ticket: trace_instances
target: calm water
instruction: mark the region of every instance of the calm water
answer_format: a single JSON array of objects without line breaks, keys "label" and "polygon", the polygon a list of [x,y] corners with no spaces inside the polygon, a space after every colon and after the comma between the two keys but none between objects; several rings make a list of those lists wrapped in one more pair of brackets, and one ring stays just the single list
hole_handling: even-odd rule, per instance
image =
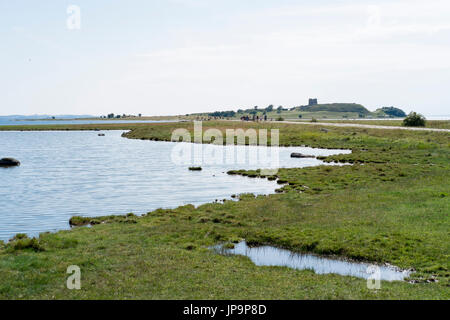
[{"label": "calm water", "polygon": [[[225,255],[241,255],[249,257],[252,262],[259,266],[283,266],[301,270],[313,270],[318,274],[337,274],[347,276],[352,276],[367,279],[371,276],[374,277],[376,271],[380,280],[393,281],[398,281],[403,280],[409,276],[410,272],[400,270],[394,267],[380,266],[375,266],[370,264],[346,261],[347,260],[332,259],[310,254],[301,254],[286,250],[270,246],[250,247],[244,241],[235,245],[234,249],[226,249],[221,246],[217,246],[213,248],[216,252]],[[379,269],[372,269],[376,267]]]},{"label": "calm water", "polygon": [[169,122],[176,122],[177,120],[154,121],[152,120],[75,120],[71,119],[63,120],[26,120],[4,119],[0,118],[0,126],[5,125],[56,125],[79,124],[111,124],[118,123],[116,124],[125,123],[148,123]]},{"label": "calm water", "polygon": [[[257,194],[273,193],[279,186],[273,181],[226,175],[229,169],[256,169],[260,166],[245,164],[218,164],[202,165],[204,170],[200,172],[188,171],[189,165],[180,165],[172,162],[171,153],[176,143],[132,140],[121,137],[122,131],[105,131],[105,137],[99,137],[96,131],[76,131],[58,132],[0,132],[0,157],[14,157],[21,161],[21,166],[12,168],[0,168],[0,239],[5,240],[17,233],[27,233],[34,236],[41,232],[69,228],[68,221],[73,215],[94,216],[129,213],[142,214],[158,208],[171,208],[190,203],[196,205],[223,199],[230,199],[231,195],[249,192]],[[316,159],[290,159],[290,152],[302,152],[307,154],[324,155],[351,152],[344,150],[326,150],[306,148],[280,148],[280,163],[282,167],[301,167],[318,165],[323,163]],[[216,149],[245,148],[256,148],[260,149],[265,147],[209,146]]]}]

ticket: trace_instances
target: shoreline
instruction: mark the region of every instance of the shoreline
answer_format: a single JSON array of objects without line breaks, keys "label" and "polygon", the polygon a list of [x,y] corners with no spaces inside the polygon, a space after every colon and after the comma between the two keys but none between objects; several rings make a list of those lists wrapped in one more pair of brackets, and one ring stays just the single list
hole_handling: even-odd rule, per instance
[{"label": "shoreline", "polygon": [[[260,174],[261,169],[255,166],[255,168],[246,170],[229,168],[223,168],[228,176],[240,176],[246,178],[259,178],[268,180],[277,183],[272,191],[267,193],[254,193],[252,194],[265,196],[283,192],[283,188],[288,182],[279,181],[276,175],[269,174],[265,175]],[[274,146],[269,145],[265,146],[259,146],[241,145],[235,144],[235,146],[257,147],[286,149],[289,148],[306,148],[314,150],[331,150],[337,153],[333,155],[349,154],[353,150],[342,148],[327,148],[309,147],[304,145],[298,146],[290,146],[286,145]],[[278,170],[282,168],[301,168],[319,166],[345,165],[345,163],[341,163],[325,160],[330,156],[323,156],[319,155],[313,157],[321,162],[315,165],[297,167],[295,166],[283,167],[277,168]],[[234,201],[233,196],[238,196],[246,193],[237,193],[228,194],[226,199],[219,199],[205,201],[199,204],[191,203],[187,204],[196,207],[209,203],[228,201]],[[95,221],[102,218],[102,215],[98,216],[83,215],[81,216],[73,216],[69,219],[74,218],[83,217],[90,220]],[[127,130],[112,129],[111,131],[117,131],[122,132],[121,137],[125,139],[135,140],[134,138],[128,137],[125,135],[131,131]],[[160,207],[165,210],[171,210],[183,205],[184,204],[171,204],[173,205]],[[67,230],[67,228],[63,228],[59,229],[43,230],[39,233],[51,232],[53,233],[58,231]],[[157,142],[161,142],[173,144],[184,143],[188,143],[166,140],[168,141],[158,140]],[[125,213],[116,213],[111,216],[123,216]],[[35,131],[4,131],[7,132],[33,132]],[[217,147],[226,147],[225,140],[223,145],[217,145]],[[81,130],[68,130],[73,132],[84,132]],[[59,132],[63,133],[69,131],[67,130],[57,130]],[[37,132],[51,132],[55,130],[49,131],[38,130]],[[15,236],[13,235],[8,239],[2,239],[8,241]],[[209,144],[212,142],[204,141],[203,144]],[[146,214],[146,212],[138,213],[136,214],[139,215]],[[251,174],[246,174],[249,172],[255,172]],[[110,213],[105,216],[109,217]],[[340,152],[345,150],[345,153]],[[69,223],[71,227],[73,225]]]}]

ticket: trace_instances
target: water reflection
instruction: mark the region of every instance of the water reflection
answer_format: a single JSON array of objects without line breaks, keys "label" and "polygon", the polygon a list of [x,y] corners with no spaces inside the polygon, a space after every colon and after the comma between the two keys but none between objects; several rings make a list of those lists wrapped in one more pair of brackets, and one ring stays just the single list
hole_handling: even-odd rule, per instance
[{"label": "water reflection", "polygon": [[226,248],[222,245],[212,247],[216,252],[223,255],[241,255],[249,257],[252,262],[259,266],[283,266],[301,270],[312,270],[318,274],[337,274],[345,276],[352,276],[367,279],[372,275],[374,270],[379,270],[380,280],[393,281],[400,281],[410,276],[410,272],[399,270],[398,268],[386,266],[374,266],[373,264],[354,262],[344,260],[328,258],[310,254],[305,254],[295,253],[291,251],[270,246],[250,247],[244,240],[234,246],[234,248]]}]

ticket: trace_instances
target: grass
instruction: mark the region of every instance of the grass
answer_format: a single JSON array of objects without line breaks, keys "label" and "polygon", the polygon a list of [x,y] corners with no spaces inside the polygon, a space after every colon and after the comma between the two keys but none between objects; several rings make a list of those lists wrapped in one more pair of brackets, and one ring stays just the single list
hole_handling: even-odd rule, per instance
[{"label": "grass", "polygon": [[[332,120],[320,119],[320,122],[327,123],[346,123],[365,124],[369,125],[392,126],[397,126],[401,127],[403,123],[403,120],[348,120],[350,119],[344,120]],[[427,120],[425,126],[426,128],[445,129],[450,129],[450,120]]]},{"label": "grass", "polygon": [[[348,162],[354,165],[282,169],[274,176],[263,177],[260,170],[228,172],[261,179],[277,179],[281,184],[277,194],[256,197],[252,194],[238,195],[239,201],[206,204],[196,208],[190,205],[168,210],[158,209],[142,217],[131,215],[94,218],[72,217],[73,225],[90,225],[56,233],[43,233],[29,245],[14,245],[27,238],[20,234],[9,243],[0,246],[0,298],[47,299],[281,299],[449,299],[450,259],[450,184],[450,135],[445,132],[416,132],[412,131],[330,127],[328,132],[321,131],[322,126],[304,126],[275,123],[206,122],[202,129],[259,128],[280,129],[280,145],[306,145],[315,147],[352,149],[353,153],[323,158],[328,162]],[[418,283],[396,282],[382,282],[381,290],[368,290],[364,279],[334,275],[317,275],[310,271],[301,271],[280,267],[258,267],[245,257],[216,255],[207,248],[220,242],[231,243],[244,239],[254,244],[269,244],[301,252],[310,252],[378,263],[388,263],[417,270],[411,277]],[[103,125],[102,129],[131,129],[124,136],[131,139],[170,140],[172,129],[183,127],[192,130],[192,123]],[[66,290],[66,268],[71,265],[79,265],[82,273],[82,290]],[[100,125],[82,128],[87,131]],[[65,129],[79,129],[72,126]]]}]

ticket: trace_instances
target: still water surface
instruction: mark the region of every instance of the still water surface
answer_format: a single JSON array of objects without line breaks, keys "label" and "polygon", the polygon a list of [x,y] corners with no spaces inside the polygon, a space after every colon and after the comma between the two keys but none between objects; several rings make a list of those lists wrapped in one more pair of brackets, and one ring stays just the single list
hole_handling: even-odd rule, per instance
[{"label": "still water surface", "polygon": [[345,276],[353,276],[366,279],[376,279],[390,281],[400,281],[410,276],[410,272],[405,270],[401,270],[395,267],[387,266],[376,266],[368,263],[356,262],[334,258],[323,257],[319,255],[295,253],[291,251],[270,246],[250,247],[244,240],[236,245],[231,250],[219,245],[213,248],[218,253],[225,255],[241,255],[249,257],[252,262],[259,266],[283,266],[295,269],[304,270],[312,270],[318,274],[337,274]]},{"label": "still water surface", "polygon": [[[107,131],[104,137],[99,137],[97,132],[92,131],[42,132],[15,132],[0,132],[0,157],[14,157],[21,161],[21,166],[12,168],[0,168],[0,240],[7,240],[17,233],[26,233],[33,236],[45,231],[52,231],[69,228],[68,221],[73,215],[92,216],[133,213],[140,214],[159,208],[172,208],[186,204],[198,205],[220,199],[231,199],[231,195],[243,193],[265,194],[272,193],[279,187],[274,181],[227,175],[227,171],[233,169],[257,169],[258,166],[247,164],[214,164],[202,165],[204,171],[196,172],[188,170],[189,165],[179,165],[171,161],[171,153],[176,143],[133,140],[121,137],[122,131]],[[316,155],[326,155],[351,152],[347,150],[329,150],[295,147],[290,148],[280,148],[280,167],[301,167],[318,165],[323,163],[316,159],[290,159],[290,152],[299,152]],[[239,148],[235,146],[216,146],[213,148]],[[265,148],[263,147],[241,147],[240,148]]]},{"label": "still water surface", "polygon": [[148,120],[88,120],[90,119],[82,120],[69,119],[53,120],[48,120],[44,119],[36,120],[29,120],[23,119],[25,120],[10,119],[0,118],[0,126],[22,125],[61,125],[84,124],[119,124],[148,123],[173,122],[177,122],[177,120],[166,120],[162,121]]}]

